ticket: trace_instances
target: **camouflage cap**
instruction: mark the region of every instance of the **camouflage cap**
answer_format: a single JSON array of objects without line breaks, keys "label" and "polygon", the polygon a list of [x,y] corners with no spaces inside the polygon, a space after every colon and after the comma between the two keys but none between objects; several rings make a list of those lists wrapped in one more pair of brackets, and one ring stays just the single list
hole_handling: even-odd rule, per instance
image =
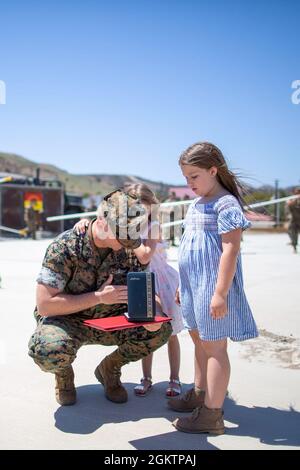
[{"label": "camouflage cap", "polygon": [[118,189],[106,195],[100,205],[100,209],[117,239],[124,248],[134,249],[139,247],[141,243],[140,233],[141,227],[148,219],[148,214],[137,197],[131,195],[120,189]]}]

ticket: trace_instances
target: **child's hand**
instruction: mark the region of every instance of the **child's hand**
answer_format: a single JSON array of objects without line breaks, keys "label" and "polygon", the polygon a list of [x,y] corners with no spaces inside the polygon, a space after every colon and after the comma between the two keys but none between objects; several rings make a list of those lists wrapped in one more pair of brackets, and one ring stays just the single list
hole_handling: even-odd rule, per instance
[{"label": "child's hand", "polygon": [[89,220],[87,219],[82,219],[74,225],[73,230],[77,235],[84,235],[89,224]]},{"label": "child's hand", "polygon": [[180,306],[181,305],[180,300],[180,295],[179,288],[177,288],[175,295],[175,303]]},{"label": "child's hand", "polygon": [[210,312],[211,316],[215,319],[223,318],[227,313],[227,296],[223,296],[215,293],[212,298],[210,306]]}]

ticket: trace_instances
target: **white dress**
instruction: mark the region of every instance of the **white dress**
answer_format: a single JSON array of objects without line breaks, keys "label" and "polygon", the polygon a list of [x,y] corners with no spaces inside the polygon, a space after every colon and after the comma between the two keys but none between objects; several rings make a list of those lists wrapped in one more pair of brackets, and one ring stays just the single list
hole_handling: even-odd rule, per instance
[{"label": "white dress", "polygon": [[[175,302],[175,294],[179,284],[179,273],[167,263],[166,242],[158,242],[155,251],[147,268],[147,271],[155,272],[155,281],[156,293],[160,298],[163,312],[167,315],[172,318],[171,322],[173,330],[173,335],[175,335],[184,329],[181,309]],[[147,238],[147,234],[142,234],[142,239],[144,242]],[[150,227],[151,227],[157,223],[153,222]]]}]

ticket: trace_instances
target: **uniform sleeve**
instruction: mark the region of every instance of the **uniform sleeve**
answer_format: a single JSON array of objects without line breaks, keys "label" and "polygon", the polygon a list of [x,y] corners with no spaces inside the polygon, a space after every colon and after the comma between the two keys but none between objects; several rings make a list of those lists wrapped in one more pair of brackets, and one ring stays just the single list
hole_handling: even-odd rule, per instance
[{"label": "uniform sleeve", "polygon": [[243,211],[236,198],[231,196],[221,199],[217,207],[217,219],[218,233],[222,234],[230,232],[240,228],[243,230],[245,230],[251,227],[251,224],[244,215]]},{"label": "uniform sleeve", "polygon": [[58,289],[61,293],[65,288],[72,275],[72,263],[69,252],[68,248],[65,243],[64,239],[56,239],[48,247],[42,264],[42,268],[38,276],[37,281],[38,284],[41,284]]}]

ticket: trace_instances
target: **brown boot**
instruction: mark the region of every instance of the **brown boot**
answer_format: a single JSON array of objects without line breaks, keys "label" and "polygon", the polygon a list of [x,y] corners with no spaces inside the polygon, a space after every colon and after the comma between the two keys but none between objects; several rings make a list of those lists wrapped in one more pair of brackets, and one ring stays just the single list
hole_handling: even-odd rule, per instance
[{"label": "brown boot", "polygon": [[55,390],[56,400],[59,404],[63,406],[67,406],[72,405],[76,403],[76,390],[74,384],[74,375],[73,368],[70,366],[63,371],[55,374]]},{"label": "brown boot", "polygon": [[195,408],[200,407],[204,404],[205,391],[195,392],[195,388],[192,388],[183,395],[178,398],[172,398],[168,400],[168,406],[173,410],[180,412],[192,412]]},{"label": "brown boot", "polygon": [[113,353],[105,357],[95,370],[95,375],[98,381],[104,386],[105,392],[106,397],[111,401],[117,403],[122,403],[127,402],[128,398],[127,391],[122,385],[120,380],[121,374],[121,367],[126,363],[117,351],[114,351]]},{"label": "brown boot", "polygon": [[223,409],[209,409],[204,405],[201,407],[195,409],[191,416],[187,417],[178,418],[172,423],[175,428],[180,431],[188,433],[209,433],[213,434],[218,435],[224,434],[225,430],[223,418]]}]

